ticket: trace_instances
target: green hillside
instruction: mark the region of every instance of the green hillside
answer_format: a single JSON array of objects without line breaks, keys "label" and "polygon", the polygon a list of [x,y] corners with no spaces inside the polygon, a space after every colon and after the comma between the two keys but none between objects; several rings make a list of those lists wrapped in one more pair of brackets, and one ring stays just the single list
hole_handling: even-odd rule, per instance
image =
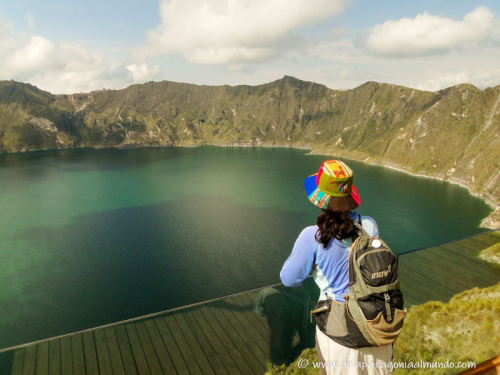
[{"label": "green hillside", "polygon": [[[368,82],[352,90],[332,90],[322,85],[286,76],[279,80],[259,86],[201,86],[167,81],[134,85],[122,90],[106,90],[69,95],[52,95],[31,85],[10,81],[0,81],[0,153],[54,148],[93,147],[183,146],[187,145],[276,146],[311,148],[313,153],[330,154],[398,168],[414,173],[440,178],[463,185],[495,207],[500,207],[500,85],[482,91],[467,83],[436,92],[426,92],[400,86]],[[491,228],[500,226],[499,209],[483,223]]]}]

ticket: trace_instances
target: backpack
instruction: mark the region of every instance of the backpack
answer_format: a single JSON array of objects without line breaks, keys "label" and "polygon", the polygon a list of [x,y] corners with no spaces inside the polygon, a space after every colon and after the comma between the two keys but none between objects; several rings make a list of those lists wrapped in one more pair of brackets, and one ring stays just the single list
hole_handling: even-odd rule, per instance
[{"label": "backpack", "polygon": [[327,300],[319,300],[311,314],[316,314],[316,323],[319,329],[334,341],[344,346],[354,348],[391,345],[401,333],[407,311],[403,309],[404,302],[398,273],[398,259],[384,241],[377,237],[370,236],[360,225],[356,223],[355,230],[357,238],[353,238],[348,266],[349,278],[348,294],[344,295],[345,303],[338,302],[326,295]]}]

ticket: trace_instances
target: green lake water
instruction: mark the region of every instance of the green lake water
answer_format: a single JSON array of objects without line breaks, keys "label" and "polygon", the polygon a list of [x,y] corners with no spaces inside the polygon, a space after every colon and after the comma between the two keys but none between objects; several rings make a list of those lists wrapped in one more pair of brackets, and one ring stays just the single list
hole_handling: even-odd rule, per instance
[{"label": "green lake water", "polygon": [[[0,155],[0,336],[0,349],[10,346],[118,321],[278,282],[280,270],[301,230],[306,226],[313,225],[320,210],[308,201],[302,186],[304,178],[316,172],[323,161],[331,157],[308,155],[302,150],[270,148],[237,148],[202,147],[198,148],[151,148],[126,150],[108,149],[77,149]],[[355,183],[363,201],[358,212],[374,217],[378,222],[382,238],[398,253],[482,232],[478,225],[492,211],[483,201],[470,195],[466,189],[438,180],[416,177],[396,171],[346,160],[355,173]]]}]

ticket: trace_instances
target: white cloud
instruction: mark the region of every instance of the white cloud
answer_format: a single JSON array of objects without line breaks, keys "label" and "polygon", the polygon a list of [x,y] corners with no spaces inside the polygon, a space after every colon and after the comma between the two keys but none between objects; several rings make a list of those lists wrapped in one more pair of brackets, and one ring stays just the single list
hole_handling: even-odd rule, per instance
[{"label": "white cloud", "polygon": [[40,36],[33,36],[27,45],[14,51],[12,55],[8,56],[5,62],[6,66],[14,75],[18,72],[41,69],[61,68],[61,65],[55,51],[54,44],[48,40]]},{"label": "white cloud", "polygon": [[133,80],[137,83],[143,83],[151,80],[160,73],[160,68],[157,64],[151,69],[147,66],[146,62],[140,65],[136,64],[127,65],[127,69],[132,76]]},{"label": "white cloud", "polygon": [[463,20],[455,20],[445,17],[432,15],[426,12],[418,15],[414,18],[403,18],[397,21],[389,20],[370,29],[365,35],[358,38],[357,44],[372,53],[377,55],[391,57],[409,57],[429,55],[462,48],[466,45],[491,42],[499,37],[499,23],[494,14],[485,6],[480,6],[464,16]]},{"label": "white cloud", "polygon": [[452,86],[465,83],[470,83],[481,89],[488,87],[492,87],[500,84],[500,69],[479,69],[475,70],[463,70],[451,73],[445,73],[434,77],[421,84],[414,85],[415,88],[426,91],[437,91]]},{"label": "white cloud", "polygon": [[302,27],[315,25],[324,22],[343,11],[346,0],[166,0],[161,0],[160,9],[162,23],[155,29],[149,31],[148,44],[144,50],[136,52],[137,57],[142,58],[153,55],[162,55],[179,51],[187,62],[201,64],[221,64],[236,65],[247,62],[265,61],[282,54],[284,49],[296,47],[299,39],[293,32]]},{"label": "white cloud", "polygon": [[27,40],[13,34],[10,25],[0,18],[0,79],[12,79],[24,82],[29,82],[45,90],[55,93],[87,92],[98,89],[114,87],[122,87],[131,82],[128,78],[128,73],[124,66],[113,66],[107,63],[103,54],[92,53],[82,46],[75,43],[63,43],[55,44],[42,36],[32,36]]}]

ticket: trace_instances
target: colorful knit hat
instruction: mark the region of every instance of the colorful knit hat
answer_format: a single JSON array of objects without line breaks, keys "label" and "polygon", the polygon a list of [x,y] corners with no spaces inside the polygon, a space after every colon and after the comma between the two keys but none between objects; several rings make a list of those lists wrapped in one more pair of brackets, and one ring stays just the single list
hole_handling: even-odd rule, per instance
[{"label": "colorful knit hat", "polygon": [[353,182],[353,172],[344,162],[337,160],[328,160],[323,163],[320,168],[318,173],[306,178],[304,182],[304,186],[309,199],[315,205],[323,209],[329,209],[335,211],[351,211],[360,205],[361,201]]}]

